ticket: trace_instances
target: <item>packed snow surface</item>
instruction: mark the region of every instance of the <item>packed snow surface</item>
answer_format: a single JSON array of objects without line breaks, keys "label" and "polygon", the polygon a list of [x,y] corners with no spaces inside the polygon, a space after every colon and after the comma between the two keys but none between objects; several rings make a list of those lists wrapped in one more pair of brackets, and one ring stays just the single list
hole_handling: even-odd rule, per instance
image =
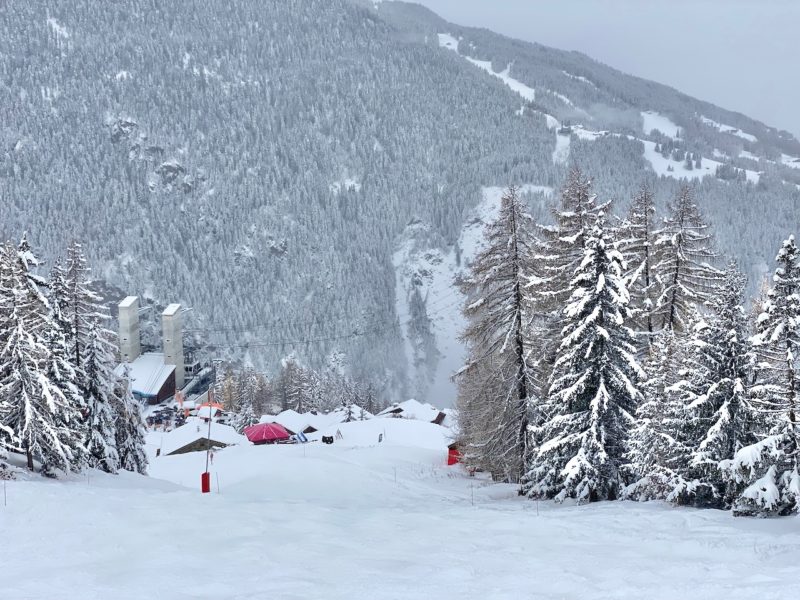
[{"label": "packed snow surface", "polygon": [[[721,166],[723,163],[704,157],[701,160],[701,168],[687,169],[684,161],[676,161],[669,157],[665,158],[662,154],[656,151],[654,142],[646,141],[641,141],[644,145],[644,157],[650,164],[653,170],[660,176],[665,176],[677,179],[697,180],[707,176],[715,176],[717,167]],[[756,184],[760,181],[760,174],[752,170],[745,170],[747,181]]]},{"label": "packed snow surface", "polygon": [[662,154],[656,151],[654,142],[643,141],[644,147],[644,157],[650,164],[655,173],[660,176],[665,176],[680,179],[684,178],[689,180],[700,179],[708,175],[714,176],[717,168],[721,163],[706,158],[702,158],[700,169],[695,168],[690,170],[685,167],[684,161],[675,161],[670,157],[665,158]]},{"label": "packed snow surface", "polygon": [[744,132],[739,129],[732,126],[726,125],[705,117],[701,117],[701,121],[707,125],[713,127],[723,133],[728,133],[751,142],[756,142],[758,141],[757,137],[751,134]]},{"label": "packed snow surface", "polygon": [[800,158],[799,158],[784,154],[782,154],[781,161],[783,165],[793,168],[800,169]]},{"label": "packed snow surface", "polygon": [[279,598],[283,600],[397,600],[527,599],[548,600],[623,599],[786,600],[800,594],[796,560],[800,549],[800,519],[740,520],[723,511],[670,508],[660,503],[611,502],[578,507],[519,499],[515,487],[468,477],[460,467],[445,467],[447,430],[432,424],[400,419],[374,419],[336,426],[343,436],[332,445],[234,446],[216,452],[211,470],[212,494],[199,494],[199,479],[205,465],[204,452],[153,458],[150,478],[125,473],[115,476],[94,473],[65,482],[38,478],[7,483],[8,506],[0,506],[0,557],[6,573],[0,597],[18,600],[136,600],[155,597],[161,600]]},{"label": "packed snow surface", "polygon": [[744,158],[752,160],[757,162],[760,161],[760,157],[748,151],[744,150],[742,150],[739,155],[740,158]]},{"label": "packed snow surface", "polygon": [[593,82],[585,77],[572,74],[566,71],[562,71],[563,74],[569,78],[585,83],[595,88],[597,87]]},{"label": "packed snow surface", "polygon": [[667,117],[656,112],[652,111],[641,112],[643,123],[643,132],[649,135],[654,129],[673,139],[680,138],[680,128]]},{"label": "packed snow surface", "polygon": [[[503,81],[509,88],[516,92],[526,100],[531,101],[535,101],[535,90],[510,76],[511,65],[508,65],[501,73],[494,70],[490,61],[483,61],[472,58],[468,56],[462,56],[469,62]],[[458,52],[458,40],[449,34],[438,34],[440,47]]]}]

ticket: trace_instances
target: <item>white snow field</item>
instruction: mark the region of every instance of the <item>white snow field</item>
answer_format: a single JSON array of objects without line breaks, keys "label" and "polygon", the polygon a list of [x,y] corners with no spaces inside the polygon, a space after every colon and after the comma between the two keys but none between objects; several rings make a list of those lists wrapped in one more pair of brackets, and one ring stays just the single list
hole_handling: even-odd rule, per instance
[{"label": "white snow field", "polygon": [[758,140],[754,135],[744,132],[732,126],[724,124],[718,122],[703,116],[699,117],[703,123],[712,127],[724,133],[729,133],[750,142],[757,142]]},{"label": "white snow field", "polygon": [[314,442],[300,446],[236,446],[217,451],[212,469],[212,494],[200,495],[198,482],[206,461],[204,452],[152,459],[151,478],[126,473],[116,476],[95,473],[66,482],[33,478],[7,483],[8,506],[0,505],[0,561],[5,570],[0,597],[11,600],[253,599],[312,600],[617,599],[787,600],[800,594],[800,518],[765,520],[736,519],[724,512],[671,508],[659,503],[640,504],[617,502],[577,507],[519,499],[514,487],[469,477],[458,467],[445,467],[447,430],[432,424],[400,419],[375,419],[335,426],[344,437],[331,446]]},{"label": "white snow field", "polygon": [[662,134],[674,139],[680,138],[680,128],[672,121],[669,118],[654,111],[640,112],[643,120],[643,132],[648,135],[654,130],[660,131]]}]

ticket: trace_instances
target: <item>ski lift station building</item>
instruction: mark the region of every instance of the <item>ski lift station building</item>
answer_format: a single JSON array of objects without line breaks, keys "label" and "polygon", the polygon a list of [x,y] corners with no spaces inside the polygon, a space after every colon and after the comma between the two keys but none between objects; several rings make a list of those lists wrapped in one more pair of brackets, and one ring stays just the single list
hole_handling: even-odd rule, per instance
[{"label": "ski lift station building", "polygon": [[157,404],[174,395],[177,390],[183,388],[185,375],[180,304],[171,304],[162,312],[163,352],[141,352],[139,315],[140,311],[138,296],[128,296],[119,305],[119,335],[121,364],[114,370],[118,376],[127,376],[130,382],[132,393],[137,399],[152,404]]}]

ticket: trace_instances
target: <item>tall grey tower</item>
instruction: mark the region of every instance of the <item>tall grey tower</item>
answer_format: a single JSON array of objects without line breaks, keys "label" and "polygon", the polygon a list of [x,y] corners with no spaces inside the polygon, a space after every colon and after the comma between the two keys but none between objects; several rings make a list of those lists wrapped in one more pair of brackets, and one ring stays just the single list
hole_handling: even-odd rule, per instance
[{"label": "tall grey tower", "polygon": [[118,305],[119,311],[119,345],[121,362],[129,363],[136,359],[141,353],[139,311],[139,301],[137,296],[128,296]]},{"label": "tall grey tower", "polygon": [[164,363],[170,365],[175,365],[175,375],[176,389],[179,390],[183,388],[185,380],[183,342],[182,337],[181,304],[169,304],[162,314],[163,345],[164,359]]}]

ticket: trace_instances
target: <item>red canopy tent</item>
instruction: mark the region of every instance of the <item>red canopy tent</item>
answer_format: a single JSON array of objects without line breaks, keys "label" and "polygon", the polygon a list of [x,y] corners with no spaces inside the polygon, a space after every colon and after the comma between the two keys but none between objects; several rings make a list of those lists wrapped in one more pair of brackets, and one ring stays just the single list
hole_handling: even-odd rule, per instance
[{"label": "red canopy tent", "polygon": [[274,423],[261,423],[244,428],[244,433],[250,442],[256,445],[278,443],[288,441],[291,437],[289,432],[281,425],[273,422]]}]

